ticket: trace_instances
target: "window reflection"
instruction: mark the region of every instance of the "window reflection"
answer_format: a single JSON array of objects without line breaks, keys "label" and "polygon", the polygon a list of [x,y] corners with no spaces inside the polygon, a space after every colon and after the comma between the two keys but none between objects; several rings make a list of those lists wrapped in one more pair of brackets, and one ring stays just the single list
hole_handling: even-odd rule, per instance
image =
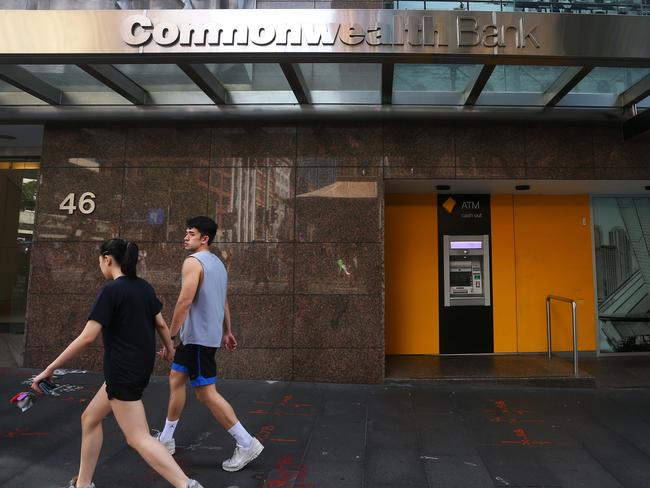
[{"label": "window reflection", "polygon": [[293,187],[292,183],[293,169],[286,167],[229,167],[225,168],[212,168],[210,179],[210,198],[211,212],[219,224],[218,240],[223,242],[286,241],[292,238],[293,209],[292,205]]},{"label": "window reflection", "polygon": [[650,217],[650,200],[646,197],[630,198],[593,198],[594,226],[594,239],[596,263],[596,277],[598,305],[599,341],[601,352],[650,352],[650,264],[649,244],[647,234],[643,232],[643,227]]}]

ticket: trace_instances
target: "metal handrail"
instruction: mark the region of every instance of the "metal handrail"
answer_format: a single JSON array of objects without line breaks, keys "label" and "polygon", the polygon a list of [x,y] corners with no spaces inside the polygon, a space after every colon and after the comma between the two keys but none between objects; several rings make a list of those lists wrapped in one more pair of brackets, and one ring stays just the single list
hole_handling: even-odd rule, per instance
[{"label": "metal handrail", "polygon": [[551,301],[554,300],[565,302],[571,304],[572,308],[572,323],[573,345],[573,351],[574,373],[575,376],[579,376],[578,365],[577,315],[577,304],[575,300],[557,295],[548,295],[546,299],[547,336],[548,342],[548,356],[550,359],[552,354],[551,333]]}]

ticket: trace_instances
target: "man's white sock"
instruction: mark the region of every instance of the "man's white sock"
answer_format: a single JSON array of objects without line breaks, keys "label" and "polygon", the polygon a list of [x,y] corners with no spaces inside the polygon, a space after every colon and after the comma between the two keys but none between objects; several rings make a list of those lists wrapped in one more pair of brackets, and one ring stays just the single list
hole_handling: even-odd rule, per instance
[{"label": "man's white sock", "polygon": [[173,439],[174,432],[176,427],[178,423],[178,420],[174,421],[170,421],[166,419],[165,426],[161,433],[159,438],[161,442],[167,442]]},{"label": "man's white sock", "polygon": [[245,448],[250,447],[252,441],[252,437],[242,425],[239,421],[235,425],[228,429],[228,433],[235,438],[237,444]]}]

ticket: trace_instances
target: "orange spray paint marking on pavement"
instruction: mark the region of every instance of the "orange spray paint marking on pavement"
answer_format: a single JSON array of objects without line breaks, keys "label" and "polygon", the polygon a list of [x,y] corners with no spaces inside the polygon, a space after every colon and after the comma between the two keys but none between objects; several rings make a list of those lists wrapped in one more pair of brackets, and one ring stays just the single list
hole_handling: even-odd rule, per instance
[{"label": "orange spray paint marking on pavement", "polygon": [[272,425],[266,425],[261,427],[259,432],[255,436],[259,439],[257,440],[263,441],[267,440],[275,429],[276,428]]},{"label": "orange spray paint marking on pavement", "polygon": [[0,434],[0,438],[12,438],[10,439],[21,437],[38,437],[47,436],[50,434],[46,432],[30,432],[23,428],[16,428],[15,430],[4,434]]}]

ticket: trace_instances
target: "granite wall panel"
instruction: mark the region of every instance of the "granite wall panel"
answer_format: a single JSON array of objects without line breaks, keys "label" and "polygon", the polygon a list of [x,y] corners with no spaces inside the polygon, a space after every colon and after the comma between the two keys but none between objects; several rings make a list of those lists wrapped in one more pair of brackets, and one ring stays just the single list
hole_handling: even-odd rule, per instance
[{"label": "granite wall panel", "polygon": [[228,293],[233,294],[291,294],[294,288],[293,279],[294,244],[290,243],[283,244],[261,243],[217,243],[212,249],[223,261],[229,274],[229,282]]},{"label": "granite wall panel", "polygon": [[495,174],[495,168],[500,168],[505,175],[511,168],[525,166],[525,127],[521,124],[489,123],[482,124],[457,124],[455,135],[455,157],[457,172],[459,168],[486,168],[489,175]]},{"label": "granite wall panel", "polygon": [[81,127],[64,127],[48,126],[44,133],[41,164],[43,168],[54,167],[96,168],[105,167],[124,167],[126,137],[126,129],[115,127],[97,127],[93,128]]},{"label": "granite wall panel", "polygon": [[231,313],[234,334],[238,342],[238,348],[265,348],[290,349],[293,345],[293,297],[289,295],[231,295],[228,300]]},{"label": "granite wall panel", "polygon": [[527,177],[537,179],[593,179],[594,158],[592,133],[582,125],[566,124],[534,124],[526,127],[526,159]]},{"label": "granite wall panel", "polygon": [[285,242],[293,240],[294,224],[294,211],[295,177],[293,168],[283,166],[267,167],[214,167],[210,169],[210,183],[208,195],[208,215],[217,221],[219,226],[217,236],[219,242]]},{"label": "granite wall panel", "polygon": [[181,242],[185,232],[187,219],[194,215],[205,215],[207,211],[208,199],[209,168],[176,167],[140,167],[134,168],[130,167],[125,170],[123,203],[120,227],[120,235],[124,238],[138,242]]},{"label": "granite wall panel", "polygon": [[453,168],[455,164],[455,126],[450,123],[403,124],[387,123],[384,127],[384,167],[393,170],[404,167],[409,168],[421,167],[434,168]]},{"label": "granite wall panel", "polygon": [[[104,285],[104,279],[100,271],[98,258],[100,243],[74,242],[36,242],[32,245],[31,270],[29,285],[29,294],[59,295],[63,294],[78,295],[94,295]],[[58,306],[58,302],[53,302],[52,306]],[[31,312],[31,302],[27,309]]]},{"label": "granite wall panel", "polygon": [[349,168],[312,168],[298,168],[296,208],[296,242],[381,242],[383,237],[382,200],[383,202],[382,181],[379,177],[380,168],[356,169],[353,175]]},{"label": "granite wall panel", "polygon": [[360,167],[380,167],[382,163],[382,126],[378,124],[319,124],[317,125],[302,125],[298,127],[297,138],[297,165],[302,166],[331,167],[345,166]]},{"label": "granite wall panel", "polygon": [[266,167],[289,166],[295,166],[297,137],[297,128],[293,126],[270,126],[244,125],[242,126],[217,126],[212,129],[211,156],[210,165],[218,167]]},{"label": "granite wall panel", "polygon": [[217,352],[217,374],[218,378],[239,379],[284,380],[293,380],[292,350],[288,348],[284,349],[273,348],[269,349],[243,348],[232,352],[222,349]]},{"label": "granite wall panel", "polygon": [[383,348],[355,349],[349,349],[305,348],[306,349],[294,349],[293,374],[293,380],[300,381],[334,382],[353,383],[378,383],[383,381],[385,356]]},{"label": "granite wall panel", "polygon": [[206,126],[183,125],[176,127],[172,126],[152,127],[131,126],[128,130],[126,141],[125,160],[126,165],[130,167],[203,167],[209,165],[211,144],[211,128]]},{"label": "granite wall panel", "polygon": [[[26,337],[26,348],[29,349],[49,347],[60,352],[81,333],[87,321],[88,315],[97,294],[87,294],[85,295],[30,295],[30,312],[27,318],[26,328],[29,332]],[[101,347],[101,336],[95,345],[95,347]]]},{"label": "granite wall panel", "polygon": [[[38,211],[36,215],[35,227],[37,231],[34,240],[81,241],[102,241],[109,237],[118,236],[123,194],[124,169],[115,167],[81,168],[46,167],[41,170],[38,192]],[[74,195],[70,200],[70,194]]]},{"label": "granite wall panel", "polygon": [[341,294],[346,295],[381,294],[383,290],[383,244],[343,243],[320,243],[318,244],[296,244],[295,273],[295,285],[296,293],[303,294]]},{"label": "granite wall panel", "polygon": [[376,333],[383,330],[383,304],[382,295],[359,296],[347,295],[297,295],[295,301],[294,344],[296,348],[312,348],[317,346],[321,348],[341,349],[359,348],[363,349],[372,348],[383,348],[383,334]]},{"label": "granite wall panel", "polygon": [[[383,179],[542,178],[650,179],[650,141],[623,142],[618,126],[559,126],[540,124],[407,122],[396,124],[337,124],[152,127],[46,127],[42,174],[32,258],[28,309],[26,366],[45,366],[79,331],[96,294],[105,282],[97,266],[98,242],[117,234],[136,240],[140,246],[139,274],[153,284],[164,304],[163,315],[169,323],[181,284],[180,269],[186,254],[181,245],[187,216],[208,213],[220,223],[217,242],[212,247],[229,271],[229,298],[234,332],[240,343],[236,352],[218,351],[219,377],[360,383],[381,382],[384,374],[383,249]],[[58,206],[65,194],[96,191],[96,210],[88,215],[60,213]],[[70,366],[101,369],[101,348],[96,344]],[[158,358],[155,371],[165,373],[169,365]]]}]

